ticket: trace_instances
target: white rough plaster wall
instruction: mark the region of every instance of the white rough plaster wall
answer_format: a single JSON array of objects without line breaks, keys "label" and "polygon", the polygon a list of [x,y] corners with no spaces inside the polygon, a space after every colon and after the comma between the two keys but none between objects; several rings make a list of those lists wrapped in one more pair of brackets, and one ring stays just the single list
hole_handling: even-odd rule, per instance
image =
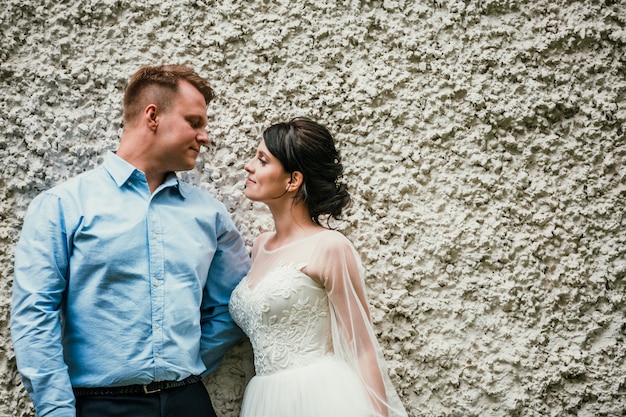
[{"label": "white rough plaster wall", "polygon": [[[199,0],[148,2],[134,0],[4,1],[0,11],[0,168],[1,172],[0,283],[0,416],[34,416],[16,370],[8,329],[12,272],[12,254],[26,206],[38,192],[100,163],[106,150],[115,149],[120,131],[122,90],[129,75],[144,63],[187,62],[211,80],[220,97],[210,108],[210,131],[213,142],[196,169],[183,177],[214,192],[230,208],[248,243],[271,224],[266,211],[243,198],[244,162],[251,156],[262,130],[273,122],[304,114],[325,122],[337,137],[355,202],[338,228],[351,238],[364,259],[374,321],[390,365],[390,373],[411,416],[620,416],[626,411],[626,233],[624,213],[626,194],[626,5],[625,1],[505,0],[329,1],[221,1]],[[236,417],[244,386],[252,371],[250,348],[245,344],[235,349],[207,384],[221,416]]]}]

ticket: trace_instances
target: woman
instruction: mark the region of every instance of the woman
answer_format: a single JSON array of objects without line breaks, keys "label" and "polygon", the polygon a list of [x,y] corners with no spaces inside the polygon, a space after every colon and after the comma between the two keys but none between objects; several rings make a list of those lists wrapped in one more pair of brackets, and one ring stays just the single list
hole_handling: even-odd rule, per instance
[{"label": "woman", "polygon": [[255,240],[253,248],[253,265],[248,275],[233,292],[230,302],[231,315],[249,337],[253,347],[256,374],[246,388],[241,413],[241,417],[378,417],[407,416],[405,411],[386,373],[383,357],[372,328],[358,256],[350,241],[340,233],[321,226],[320,217],[328,215],[337,219],[350,200],[345,184],[341,182],[342,167],[332,136],[324,126],[305,118],[296,118],[287,123],[276,124],[265,130],[255,157],[245,165],[248,177],[244,194],[251,200],[266,203],[274,219],[275,231],[262,234]]}]

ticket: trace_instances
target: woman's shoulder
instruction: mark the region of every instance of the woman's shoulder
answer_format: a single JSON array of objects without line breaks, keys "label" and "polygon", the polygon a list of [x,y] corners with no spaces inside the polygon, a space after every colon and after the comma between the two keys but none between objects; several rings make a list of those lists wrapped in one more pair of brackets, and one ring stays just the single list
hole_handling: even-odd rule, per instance
[{"label": "woman's shoulder", "polygon": [[352,243],[345,235],[338,231],[333,230],[329,230],[320,233],[318,239],[313,247],[309,248],[309,259],[310,259],[308,271],[321,282],[328,286],[332,286],[335,280],[340,280],[345,276],[349,276],[356,279],[360,276],[359,272],[361,267],[360,258]]},{"label": "woman's shoulder", "polygon": [[344,249],[352,249],[353,245],[351,241],[342,233],[336,230],[330,229],[319,233],[318,238],[318,248],[327,251],[335,251]]}]

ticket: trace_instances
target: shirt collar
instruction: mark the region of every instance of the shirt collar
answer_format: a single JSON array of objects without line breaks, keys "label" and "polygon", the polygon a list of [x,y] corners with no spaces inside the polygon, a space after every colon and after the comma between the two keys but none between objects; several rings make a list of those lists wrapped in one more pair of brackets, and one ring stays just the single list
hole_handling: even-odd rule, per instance
[{"label": "shirt collar", "polygon": [[[113,152],[109,151],[106,156],[104,162],[104,166],[119,187],[121,187],[132,177],[139,175],[144,179],[146,179],[144,173],[117,155]],[[175,187],[183,198],[185,197],[178,178],[174,172],[170,172],[166,177],[162,185],[164,187]]]}]

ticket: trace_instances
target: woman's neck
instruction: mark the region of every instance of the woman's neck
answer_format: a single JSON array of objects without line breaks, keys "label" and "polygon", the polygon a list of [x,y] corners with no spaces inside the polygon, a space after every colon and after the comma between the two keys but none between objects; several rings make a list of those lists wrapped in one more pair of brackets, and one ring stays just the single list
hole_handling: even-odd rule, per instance
[{"label": "woman's neck", "polygon": [[295,203],[281,208],[275,207],[269,207],[274,220],[275,231],[275,235],[272,240],[272,246],[278,247],[309,236],[324,229],[324,228],[313,221],[305,205],[301,203]]}]

